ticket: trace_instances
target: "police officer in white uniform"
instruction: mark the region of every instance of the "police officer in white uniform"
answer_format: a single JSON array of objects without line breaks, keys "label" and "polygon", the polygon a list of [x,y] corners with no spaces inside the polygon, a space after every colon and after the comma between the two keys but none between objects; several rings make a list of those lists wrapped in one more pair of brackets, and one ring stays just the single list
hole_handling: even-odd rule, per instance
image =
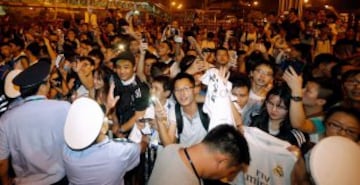
[{"label": "police officer in white uniform", "polygon": [[50,59],[40,59],[37,63],[26,69],[13,79],[13,83],[20,87],[20,92],[25,101],[8,111],[0,118],[0,173],[1,181],[3,185],[11,184],[14,179],[10,179],[7,172],[10,164],[9,157],[11,157],[11,164],[15,172],[14,183],[18,185],[33,185],[66,184],[65,171],[61,157],[61,153],[64,143],[63,130],[66,116],[70,106],[69,102],[54,100],[48,100],[46,96],[49,90],[49,85]]},{"label": "police officer in white uniform", "polygon": [[145,149],[147,143],[138,144],[126,142],[117,142],[113,141],[107,137],[108,125],[103,112],[99,105],[94,100],[84,97],[74,100],[67,117],[64,132],[65,139],[67,146],[64,147],[63,156],[67,176],[71,185],[123,185],[124,183],[123,176],[124,178],[125,173],[138,165],[140,160],[140,153],[142,148]]}]

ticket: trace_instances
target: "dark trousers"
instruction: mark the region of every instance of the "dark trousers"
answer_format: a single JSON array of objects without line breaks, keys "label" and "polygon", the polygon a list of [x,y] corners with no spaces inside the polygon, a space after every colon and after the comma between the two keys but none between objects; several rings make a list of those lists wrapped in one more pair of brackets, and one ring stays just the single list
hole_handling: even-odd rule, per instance
[{"label": "dark trousers", "polygon": [[145,175],[144,177],[145,169],[145,155],[143,152],[140,156],[140,161],[139,165],[125,174],[124,179],[125,185],[144,185],[145,183]]},{"label": "dark trousers", "polygon": [[51,185],[68,185],[69,183],[67,177],[66,176],[64,177],[60,180],[57,182]]}]

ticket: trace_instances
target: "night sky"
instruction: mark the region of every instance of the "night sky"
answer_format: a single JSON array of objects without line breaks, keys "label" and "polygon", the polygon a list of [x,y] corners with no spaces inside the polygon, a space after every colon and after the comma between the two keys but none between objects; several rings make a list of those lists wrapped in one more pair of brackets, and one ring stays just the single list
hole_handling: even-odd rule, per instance
[{"label": "night sky", "polygon": [[[338,9],[342,10],[355,9],[359,9],[360,7],[360,0],[309,0],[309,2],[313,2],[314,7],[315,5],[319,6],[321,4],[327,4],[327,3],[332,5]],[[266,10],[275,9],[277,9],[278,0],[257,0],[259,3],[259,8]],[[205,1],[203,0],[176,0],[174,1],[181,2],[184,4],[186,8],[201,8],[201,4]],[[233,0],[217,0],[216,1],[220,2],[224,2],[235,1]],[[170,0],[159,0],[163,2],[169,1]],[[209,2],[213,1],[215,0],[209,0]]]}]

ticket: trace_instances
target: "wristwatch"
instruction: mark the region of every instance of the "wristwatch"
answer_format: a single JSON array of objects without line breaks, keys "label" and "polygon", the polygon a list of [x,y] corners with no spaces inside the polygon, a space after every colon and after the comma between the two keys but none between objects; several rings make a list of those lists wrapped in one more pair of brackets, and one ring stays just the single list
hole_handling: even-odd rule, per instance
[{"label": "wristwatch", "polygon": [[303,100],[304,99],[300,96],[291,96],[291,99],[294,101],[298,102]]}]

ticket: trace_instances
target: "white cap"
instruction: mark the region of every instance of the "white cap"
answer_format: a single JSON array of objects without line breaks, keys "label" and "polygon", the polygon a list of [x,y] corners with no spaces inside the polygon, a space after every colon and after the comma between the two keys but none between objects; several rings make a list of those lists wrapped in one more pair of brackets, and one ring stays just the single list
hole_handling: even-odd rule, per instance
[{"label": "white cap", "polygon": [[22,72],[22,70],[17,69],[13,69],[15,70],[10,71],[7,75],[5,79],[5,84],[4,89],[6,96],[8,96],[10,98],[15,98],[19,96],[20,96],[20,87],[12,83],[13,80],[18,74]]},{"label": "white cap", "polygon": [[103,124],[104,120],[104,114],[101,108],[98,103],[91,99],[82,97],[73,102],[68,113],[64,129],[64,133],[65,141],[70,148],[77,150],[83,149],[87,147],[95,141],[99,134]]},{"label": "white cap", "polygon": [[338,185],[342,184],[351,185],[360,185],[360,146],[356,143],[344,137],[338,136],[333,136],[324,139],[319,142],[312,150],[310,157],[310,168],[311,174],[316,184],[323,185]]}]

